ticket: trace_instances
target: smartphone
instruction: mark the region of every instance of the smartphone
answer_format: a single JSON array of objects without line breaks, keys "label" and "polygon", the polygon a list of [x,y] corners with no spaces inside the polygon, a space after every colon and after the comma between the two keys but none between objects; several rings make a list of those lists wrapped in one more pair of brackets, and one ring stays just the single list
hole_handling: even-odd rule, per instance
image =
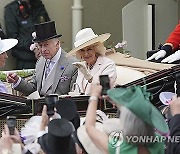
[{"label": "smartphone", "polygon": [[47,107],[47,114],[50,116],[54,114],[54,109],[56,101],[58,101],[58,95],[56,94],[49,94],[51,95],[47,95],[45,98],[45,104]]},{"label": "smartphone", "polygon": [[101,87],[102,85],[102,90],[101,95],[107,95],[107,90],[110,89],[110,80],[108,75],[100,75],[99,77]]},{"label": "smartphone", "polygon": [[14,116],[7,116],[6,121],[7,124],[9,129],[10,135],[14,135],[16,124],[16,117]]}]

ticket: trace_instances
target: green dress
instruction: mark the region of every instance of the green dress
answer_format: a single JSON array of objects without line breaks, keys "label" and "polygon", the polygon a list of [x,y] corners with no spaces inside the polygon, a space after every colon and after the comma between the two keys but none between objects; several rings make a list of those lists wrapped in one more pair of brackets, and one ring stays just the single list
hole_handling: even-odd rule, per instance
[{"label": "green dress", "polygon": [[[116,147],[114,146],[112,146],[112,141],[113,143],[112,139],[108,144],[108,146],[109,154],[138,154],[138,146],[135,144],[131,144],[127,142],[124,139],[121,145]],[[159,138],[159,143],[157,140],[152,143],[147,144],[146,146],[148,150],[150,153],[151,154],[164,154],[165,150],[164,149],[164,141],[161,141],[160,136],[156,135],[158,136],[156,136],[158,140]]]}]

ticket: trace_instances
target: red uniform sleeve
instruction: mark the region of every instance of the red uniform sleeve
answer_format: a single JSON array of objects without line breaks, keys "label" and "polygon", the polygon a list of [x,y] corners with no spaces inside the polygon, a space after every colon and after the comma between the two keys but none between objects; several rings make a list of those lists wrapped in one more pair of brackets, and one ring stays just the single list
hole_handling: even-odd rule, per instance
[{"label": "red uniform sleeve", "polygon": [[173,44],[173,51],[175,51],[179,49],[180,41],[180,22],[171,33],[166,41],[166,43],[170,43]]}]

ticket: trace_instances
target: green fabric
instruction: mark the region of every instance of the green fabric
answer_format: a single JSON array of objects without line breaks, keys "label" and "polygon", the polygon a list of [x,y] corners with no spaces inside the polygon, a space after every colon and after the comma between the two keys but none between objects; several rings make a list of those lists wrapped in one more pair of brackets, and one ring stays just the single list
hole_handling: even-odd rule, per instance
[{"label": "green fabric", "polygon": [[[134,144],[129,144],[128,142],[124,141],[123,142],[120,146],[120,150],[119,154],[134,154],[138,154],[138,146]],[[164,146],[164,142],[154,142],[156,143],[151,143],[146,146],[148,150],[150,153],[151,154],[163,154],[165,153]],[[112,147],[111,142],[111,140],[108,145],[108,148],[109,154],[118,154],[116,151],[119,147],[118,148],[114,147]],[[160,140],[160,136],[157,135],[156,137]]]},{"label": "green fabric", "polygon": [[146,92],[146,89],[139,86],[132,86],[134,87],[124,88],[118,88],[112,89],[107,91],[108,96],[116,103],[120,105],[124,106],[127,108],[137,116],[150,125],[155,128],[164,133],[167,133],[169,130],[164,118],[161,113],[157,110],[157,108],[153,106],[149,99],[150,95],[150,93]]}]

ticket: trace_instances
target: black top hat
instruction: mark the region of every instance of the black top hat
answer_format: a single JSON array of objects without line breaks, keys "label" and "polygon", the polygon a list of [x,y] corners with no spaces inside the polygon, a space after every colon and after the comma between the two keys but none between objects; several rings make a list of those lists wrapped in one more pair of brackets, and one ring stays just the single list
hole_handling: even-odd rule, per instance
[{"label": "black top hat", "polygon": [[57,109],[57,113],[60,114],[61,117],[66,119],[72,122],[76,130],[80,125],[80,119],[79,115],[77,111],[77,107],[75,103],[72,99],[68,98],[64,98],[59,100],[58,100],[55,105],[56,109]]},{"label": "black top hat", "polygon": [[63,36],[61,34],[57,34],[56,31],[55,25],[55,21],[50,21],[48,22],[41,23],[39,24],[35,24],[35,26],[36,38],[32,40],[37,43],[40,42],[48,40],[59,37]]},{"label": "black top hat", "polygon": [[65,154],[76,154],[75,144],[71,136],[71,135],[73,131],[72,125],[70,124],[68,120],[64,119],[54,119],[50,121],[48,127],[48,133],[42,136],[38,139],[39,144],[40,144],[43,151],[48,154],[60,154],[58,153]]}]

